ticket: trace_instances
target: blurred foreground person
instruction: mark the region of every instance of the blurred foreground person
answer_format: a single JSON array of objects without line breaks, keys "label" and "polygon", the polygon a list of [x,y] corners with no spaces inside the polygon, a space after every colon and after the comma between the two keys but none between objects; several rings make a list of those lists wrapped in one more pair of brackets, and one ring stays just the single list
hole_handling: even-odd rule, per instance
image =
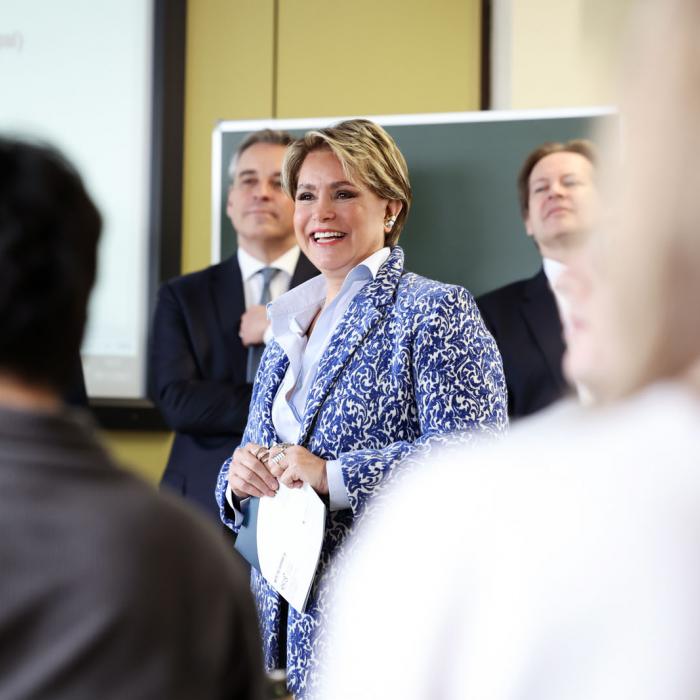
[{"label": "blurred foreground person", "polygon": [[[575,310],[566,365],[571,378],[585,383],[600,402],[595,410],[566,405],[513,429],[509,441],[468,455],[454,451],[415,475],[373,525],[360,533],[357,556],[350,561],[331,623],[323,698],[478,698],[482,700],[620,700],[670,700],[700,697],[700,422],[700,325],[691,304],[700,298],[700,111],[700,4],[693,0],[667,0],[645,7],[623,104],[626,156],[613,193],[620,215],[604,232],[593,258],[593,274],[579,269],[568,283]],[[432,502],[430,517],[423,517],[427,497]]]},{"label": "blurred foreground person", "polygon": [[60,398],[72,381],[85,321],[88,296],[94,280],[101,218],[74,169],[55,152],[41,147],[0,139],[0,528],[3,534],[0,550],[0,697],[4,700],[47,698],[54,700],[131,699],[260,698],[262,666],[254,607],[245,576],[210,526],[173,499],[162,497],[136,478],[118,469],[98,442],[88,414],[67,408]]}]

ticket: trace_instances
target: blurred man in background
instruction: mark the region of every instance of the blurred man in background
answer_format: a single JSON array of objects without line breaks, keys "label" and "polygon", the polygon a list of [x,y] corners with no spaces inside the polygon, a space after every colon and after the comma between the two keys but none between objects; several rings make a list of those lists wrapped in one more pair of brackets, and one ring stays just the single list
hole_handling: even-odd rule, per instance
[{"label": "blurred man in background", "polygon": [[527,156],[518,178],[519,202],[527,234],[532,237],[542,258],[543,266],[534,277],[512,283],[480,297],[477,302],[486,324],[496,340],[502,356],[509,397],[509,417],[514,418],[525,416],[540,410],[563,396],[568,388],[561,369],[564,346],[562,323],[566,314],[565,301],[556,289],[557,278],[582,248],[597,222],[599,211],[598,193],[595,177],[597,154],[593,144],[585,140],[576,140],[565,143],[544,143]]},{"label": "blurred man in background", "polygon": [[166,421],[176,434],[162,483],[202,508],[220,523],[214,492],[220,467],[239,445],[246,425],[253,381],[269,330],[265,304],[318,273],[297,247],[292,222],[294,204],[281,189],[281,164],[291,137],[285,132],[267,130],[251,133],[240,145],[231,162],[227,214],[236,233],[238,251],[218,265],[168,281],[159,291],[153,322],[150,358],[152,397]]}]

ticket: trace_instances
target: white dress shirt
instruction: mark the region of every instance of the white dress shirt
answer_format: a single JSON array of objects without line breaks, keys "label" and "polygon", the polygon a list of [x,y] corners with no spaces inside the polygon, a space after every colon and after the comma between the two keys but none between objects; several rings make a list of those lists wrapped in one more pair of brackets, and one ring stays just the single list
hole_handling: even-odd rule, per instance
[{"label": "white dress shirt", "polygon": [[[258,304],[263,290],[263,279],[259,272],[266,267],[272,267],[281,270],[272,279],[270,283],[270,294],[273,301],[289,290],[291,282],[300,254],[300,248],[295,245],[274,261],[267,263],[256,258],[239,247],[237,251],[237,257],[242,277],[246,310]],[[269,324],[263,342],[268,343],[272,336]]]},{"label": "white dress shirt", "polygon": [[[571,321],[571,304],[566,295],[562,293],[559,283],[561,276],[567,269],[566,265],[558,261],[546,258],[543,258],[543,268],[551,290],[555,298],[564,334],[565,340],[567,330]],[[594,402],[593,396],[591,392],[585,385],[577,381],[573,384],[580,402],[587,406]]]},{"label": "white dress shirt", "polygon": [[543,258],[543,269],[551,290],[554,295],[562,325],[566,322],[568,309],[568,301],[565,296],[561,294],[557,287],[557,283],[562,273],[566,272],[566,267],[563,263],[547,258]]}]

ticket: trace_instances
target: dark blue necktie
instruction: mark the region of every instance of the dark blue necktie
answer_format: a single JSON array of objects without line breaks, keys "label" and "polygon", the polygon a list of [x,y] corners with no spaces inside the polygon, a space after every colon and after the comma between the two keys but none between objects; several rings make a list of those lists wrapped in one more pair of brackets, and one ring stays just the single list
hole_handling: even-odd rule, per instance
[{"label": "dark blue necktie", "polygon": [[[264,344],[252,345],[248,347],[247,370],[247,382],[253,383],[264,349]],[[261,274],[263,279],[263,285],[259,303],[264,306],[271,301],[270,285],[272,280],[279,271],[279,268],[266,267],[259,270],[257,274]]]}]

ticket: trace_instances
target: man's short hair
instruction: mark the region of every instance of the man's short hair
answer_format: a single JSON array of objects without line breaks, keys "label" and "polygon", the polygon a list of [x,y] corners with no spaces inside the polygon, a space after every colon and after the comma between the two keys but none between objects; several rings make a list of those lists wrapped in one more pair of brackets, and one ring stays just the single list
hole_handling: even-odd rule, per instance
[{"label": "man's short hair", "polygon": [[242,141],[231,159],[228,170],[228,175],[231,181],[233,181],[238,161],[243,152],[254,145],[261,143],[266,144],[284,146],[289,146],[294,140],[292,136],[287,132],[282,130],[264,129],[251,133]]},{"label": "man's short hair", "polygon": [[79,175],[60,153],[48,147],[0,138],[0,371],[16,376],[31,384],[45,386],[62,391],[71,380],[83,335],[88,297],[95,278],[97,244],[101,228],[101,216],[86,191]]},{"label": "man's short hair", "polygon": [[535,149],[527,156],[519,173],[517,182],[520,208],[523,219],[527,218],[529,207],[529,178],[532,171],[539,161],[545,157],[554,153],[569,152],[581,155],[588,159],[595,168],[598,164],[598,156],[597,149],[592,141],[585,139],[577,139],[564,142],[546,142]]}]

